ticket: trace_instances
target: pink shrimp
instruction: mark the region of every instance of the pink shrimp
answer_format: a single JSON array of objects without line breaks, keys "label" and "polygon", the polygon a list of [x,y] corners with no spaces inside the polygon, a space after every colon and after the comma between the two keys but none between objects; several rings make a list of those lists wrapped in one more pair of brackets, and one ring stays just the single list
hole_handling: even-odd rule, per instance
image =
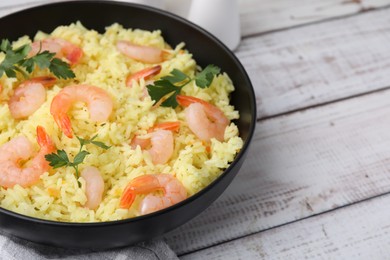
[{"label": "pink shrimp", "polygon": [[164,130],[160,129],[153,132],[150,140],[151,142],[151,146],[152,147],[147,150],[149,153],[152,159],[153,164],[163,164],[167,162],[171,157],[173,153],[174,149],[174,140],[172,132],[168,130]]},{"label": "pink shrimp", "polygon": [[[171,206],[180,202],[187,198],[187,192],[183,184],[170,174],[154,174],[152,175],[146,175],[137,177],[130,181],[123,192],[121,197],[120,204],[120,208],[130,208],[137,194],[149,194],[141,201],[139,209],[142,216]],[[162,197],[147,193],[162,190],[164,194]]]},{"label": "pink shrimp", "polygon": [[86,191],[87,201],[85,205],[84,206],[90,209],[95,210],[100,204],[101,203],[104,190],[104,181],[98,169],[94,167],[86,167],[81,173],[81,177],[85,180],[86,184]]},{"label": "pink shrimp", "polygon": [[[173,122],[165,122],[157,124],[152,127],[148,130],[148,133],[152,133],[154,131],[159,129],[164,130],[168,130],[178,132],[180,128],[180,123],[179,121],[175,121]],[[147,147],[151,145],[150,139],[146,138],[141,138],[136,135],[132,140],[131,143],[132,148],[135,149],[138,144],[142,149],[146,149]]]},{"label": "pink shrimp", "polygon": [[67,137],[72,138],[73,136],[70,119],[68,115],[66,114],[71,107],[74,102],[83,102],[87,103],[90,114],[91,120],[97,122],[102,122],[107,120],[111,114],[113,107],[113,102],[109,94],[104,90],[98,87],[89,85],[72,85],[64,88],[53,98],[50,111],[59,128],[62,130]]},{"label": "pink shrimp", "polygon": [[27,187],[32,185],[39,181],[40,176],[49,169],[49,164],[45,159],[45,155],[51,153],[56,149],[51,139],[46,132],[43,127],[39,126],[37,128],[37,141],[40,147],[40,150],[30,162],[25,165],[27,166],[23,168],[20,164],[21,160],[26,160],[32,156],[33,152],[33,147],[30,141],[24,136],[17,137],[0,147],[0,185],[7,188],[10,188],[17,184],[21,185],[23,187]]},{"label": "pink shrimp", "polygon": [[31,44],[32,49],[29,54],[30,57],[35,55],[40,51],[48,51],[56,54],[56,58],[66,58],[72,66],[73,65],[79,62],[83,55],[82,49],[76,45],[67,41],[63,39],[57,38],[48,38],[41,41],[36,41]]},{"label": "pink shrimp", "polygon": [[20,119],[25,118],[29,116],[39,109],[46,99],[46,92],[45,87],[48,87],[54,85],[56,81],[56,79],[52,77],[37,77],[26,81],[19,85],[15,90],[8,103],[11,115],[16,119]]},{"label": "pink shrimp", "polygon": [[131,87],[133,83],[133,81],[137,81],[143,78],[146,80],[147,80],[160,73],[162,67],[160,66],[162,65],[155,65],[157,66],[150,67],[137,72],[128,76],[126,80],[126,85],[129,87]]},{"label": "pink shrimp", "polygon": [[128,41],[118,41],[117,43],[117,47],[118,51],[119,51],[130,58],[145,63],[149,63],[151,64],[156,63],[160,63],[167,59],[170,53],[165,50],[159,48],[134,44]]},{"label": "pink shrimp", "polygon": [[[180,126],[180,122],[163,122],[165,123],[158,124],[147,131],[151,134],[150,138],[141,138],[136,136],[131,140],[131,145],[134,150],[138,144],[142,149],[147,149],[151,157],[154,164],[163,164],[167,162],[171,157],[173,153],[174,147],[174,140],[173,136],[172,131],[178,131]],[[146,148],[151,147],[148,149]]]},{"label": "pink shrimp", "polygon": [[213,138],[214,138],[220,141],[224,141],[224,134],[225,130],[229,123],[228,119],[220,109],[203,100],[194,97],[179,95],[177,95],[177,100],[180,105],[187,107],[185,112],[186,116],[186,120],[191,131],[201,140],[209,142]]}]

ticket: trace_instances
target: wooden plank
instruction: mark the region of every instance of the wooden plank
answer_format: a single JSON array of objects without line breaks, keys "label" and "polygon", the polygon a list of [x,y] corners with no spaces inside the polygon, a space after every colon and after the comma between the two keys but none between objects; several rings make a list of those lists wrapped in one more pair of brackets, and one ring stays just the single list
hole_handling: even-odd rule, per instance
[{"label": "wooden plank", "polygon": [[246,39],[242,42],[236,53],[248,72],[256,91],[258,108],[258,114],[260,118],[271,116],[356,95],[390,86],[390,47],[388,43],[390,39],[390,8],[387,8],[355,16],[283,31]]},{"label": "wooden plank", "polygon": [[389,223],[390,215],[390,209],[388,206],[390,202],[390,194],[382,197],[360,203],[325,214],[317,216],[294,223],[239,239],[187,255],[180,257],[184,260],[207,259],[326,259],[389,259],[388,249],[390,244],[390,227]]},{"label": "wooden plank", "polygon": [[329,0],[325,1],[321,0],[302,0],[298,1],[284,0],[240,0],[241,27],[242,35],[246,36],[287,28],[293,26],[305,24],[357,13],[381,7],[390,5],[390,0]]},{"label": "wooden plank", "polygon": [[199,216],[166,236],[167,241],[177,254],[183,254],[253,233],[368,198],[390,191],[390,180],[389,176],[390,166],[390,90],[368,95],[267,120],[259,123],[248,157],[236,179],[220,198]]}]

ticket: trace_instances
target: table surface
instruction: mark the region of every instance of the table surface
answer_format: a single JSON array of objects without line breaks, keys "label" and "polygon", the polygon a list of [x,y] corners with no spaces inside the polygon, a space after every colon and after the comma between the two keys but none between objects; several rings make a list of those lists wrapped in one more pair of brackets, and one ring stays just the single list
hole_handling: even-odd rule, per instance
[{"label": "table surface", "polygon": [[[241,0],[239,5],[241,21],[242,41],[235,53],[241,61],[249,74],[257,95],[258,117],[256,132],[246,160],[239,174],[221,197],[199,216],[165,236],[166,241],[182,259],[285,259],[317,258],[322,259],[387,259],[390,240],[390,109],[390,0]],[[1,0],[0,5],[0,16],[26,7],[52,1],[44,0]]]}]

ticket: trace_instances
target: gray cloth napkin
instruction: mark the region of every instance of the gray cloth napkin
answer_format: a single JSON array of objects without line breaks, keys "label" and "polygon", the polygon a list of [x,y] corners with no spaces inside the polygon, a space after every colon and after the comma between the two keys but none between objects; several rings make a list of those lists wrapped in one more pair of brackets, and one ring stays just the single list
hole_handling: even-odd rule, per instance
[{"label": "gray cloth napkin", "polygon": [[39,259],[85,259],[98,260],[102,259],[112,260],[137,259],[144,260],[154,259],[162,260],[179,259],[176,255],[162,239],[157,239],[146,242],[139,243],[132,246],[104,251],[89,250],[85,249],[73,250],[75,249],[58,248],[35,243],[14,237],[6,236],[0,233],[0,260],[19,260],[24,259],[28,260]]}]

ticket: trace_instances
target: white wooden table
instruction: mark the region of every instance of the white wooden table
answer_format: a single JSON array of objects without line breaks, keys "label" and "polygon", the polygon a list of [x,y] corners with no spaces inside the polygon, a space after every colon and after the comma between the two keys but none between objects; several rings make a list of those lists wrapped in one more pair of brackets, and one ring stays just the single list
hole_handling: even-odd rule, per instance
[{"label": "white wooden table", "polygon": [[[240,0],[240,10],[243,39],[236,53],[251,77],[257,95],[258,109],[258,124],[248,157],[240,172],[231,185],[215,203],[193,220],[165,236],[166,240],[182,259],[389,259],[390,227],[390,0]],[[45,0],[0,0],[0,16],[33,5],[51,1]]]}]

